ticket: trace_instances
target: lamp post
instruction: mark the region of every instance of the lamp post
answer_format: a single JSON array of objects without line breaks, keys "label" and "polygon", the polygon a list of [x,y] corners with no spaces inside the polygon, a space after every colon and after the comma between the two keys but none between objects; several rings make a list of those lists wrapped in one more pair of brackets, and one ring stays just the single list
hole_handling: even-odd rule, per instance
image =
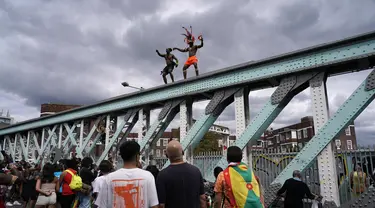
[{"label": "lamp post", "polygon": [[139,90],[144,90],[143,86],[142,88],[141,86],[140,88],[129,85],[129,83],[127,82],[123,82],[120,84],[124,87],[128,87]]}]

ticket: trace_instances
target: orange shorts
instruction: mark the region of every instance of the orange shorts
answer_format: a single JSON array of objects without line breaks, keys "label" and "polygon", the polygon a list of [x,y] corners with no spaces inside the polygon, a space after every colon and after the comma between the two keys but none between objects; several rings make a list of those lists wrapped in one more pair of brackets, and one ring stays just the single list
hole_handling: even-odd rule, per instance
[{"label": "orange shorts", "polygon": [[196,56],[192,56],[190,57],[189,57],[185,63],[185,65],[188,65],[189,66],[198,62],[198,60]]}]

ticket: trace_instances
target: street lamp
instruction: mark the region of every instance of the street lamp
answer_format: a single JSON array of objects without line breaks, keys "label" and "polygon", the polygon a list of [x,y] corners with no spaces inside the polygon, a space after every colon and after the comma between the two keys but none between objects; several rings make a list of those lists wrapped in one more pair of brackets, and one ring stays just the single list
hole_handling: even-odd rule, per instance
[{"label": "street lamp", "polygon": [[129,83],[127,82],[123,82],[121,83],[123,87],[128,87],[139,90],[144,90],[144,88],[142,87],[140,88],[129,85]]}]

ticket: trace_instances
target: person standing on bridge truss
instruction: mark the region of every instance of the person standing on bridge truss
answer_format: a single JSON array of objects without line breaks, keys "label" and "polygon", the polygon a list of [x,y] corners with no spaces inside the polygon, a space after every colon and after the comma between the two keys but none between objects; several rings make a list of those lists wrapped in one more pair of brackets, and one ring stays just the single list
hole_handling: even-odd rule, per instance
[{"label": "person standing on bridge truss", "polygon": [[[172,82],[174,82],[173,70],[175,66],[177,69],[178,65],[178,59],[172,54],[171,53],[172,49],[171,48],[167,48],[166,50],[166,54],[160,54],[158,50],[156,50],[156,53],[161,57],[165,58],[166,64],[167,64],[161,73],[163,77],[164,83],[167,84],[167,80],[166,76],[169,74],[171,78]],[[174,59],[175,61],[175,62],[173,61]]]},{"label": "person standing on bridge truss", "polygon": [[203,38],[201,34],[198,38],[201,42],[201,44],[199,45],[194,45],[195,38],[192,34],[192,28],[190,25],[191,32],[189,32],[186,28],[182,27],[186,30],[187,34],[182,34],[186,37],[185,40],[188,45],[188,47],[184,49],[177,48],[173,48],[173,50],[177,50],[181,52],[189,52],[189,57],[185,63],[183,67],[183,73],[184,79],[187,79],[187,69],[192,65],[194,65],[196,76],[199,76],[198,64],[198,60],[196,56],[198,49],[203,47]]}]

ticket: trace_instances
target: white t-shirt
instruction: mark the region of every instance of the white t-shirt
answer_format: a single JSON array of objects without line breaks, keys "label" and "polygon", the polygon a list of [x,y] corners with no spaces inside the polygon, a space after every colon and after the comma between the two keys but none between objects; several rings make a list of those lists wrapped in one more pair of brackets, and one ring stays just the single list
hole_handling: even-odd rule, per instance
[{"label": "white t-shirt", "polygon": [[105,175],[103,175],[101,176],[96,178],[92,183],[93,192],[95,193],[99,193],[103,185],[102,185],[105,181]]},{"label": "white t-shirt", "polygon": [[105,176],[105,180],[102,184],[101,190],[99,192],[98,197],[95,203],[99,208],[130,208],[134,207],[141,208],[149,208],[155,206],[159,204],[158,199],[155,182],[153,175],[149,172],[138,168],[130,169],[126,169],[122,168]]}]

